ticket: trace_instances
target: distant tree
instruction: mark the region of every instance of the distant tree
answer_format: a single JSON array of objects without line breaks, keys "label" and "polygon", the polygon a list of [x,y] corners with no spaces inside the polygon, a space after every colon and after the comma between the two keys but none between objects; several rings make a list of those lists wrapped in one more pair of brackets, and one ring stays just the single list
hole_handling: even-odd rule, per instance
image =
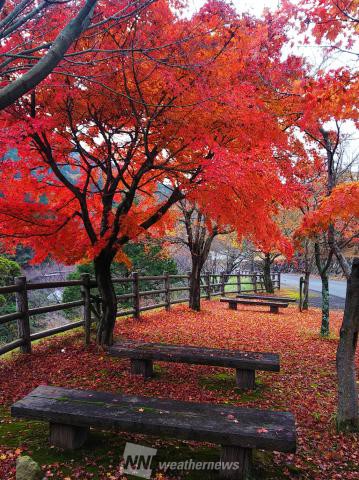
[{"label": "distant tree", "polygon": [[246,248],[246,241],[239,242],[235,232],[223,235],[220,235],[214,240],[209,257],[204,268],[206,272],[213,274],[218,274],[222,272],[229,274],[239,272],[242,266],[248,259],[248,252]]},{"label": "distant tree", "polygon": [[259,266],[259,270],[262,271],[264,287],[267,293],[274,293],[274,289],[273,282],[271,277],[272,273],[272,266],[277,258],[283,255],[284,257],[291,258],[293,253],[293,249],[292,240],[285,235],[286,232],[281,223],[277,218],[273,223],[272,234],[267,236],[264,238],[251,238],[255,256],[260,259]]},{"label": "distant tree", "polygon": [[196,311],[200,311],[201,299],[201,275],[203,267],[208,258],[212,243],[214,239],[217,235],[226,233],[226,228],[220,226],[208,216],[200,210],[197,204],[182,199],[178,204],[179,216],[179,227],[173,236],[169,238],[170,242],[184,244],[189,250],[191,258],[191,268],[189,286],[189,304],[190,308]]},{"label": "distant tree", "polygon": [[[359,411],[357,381],[355,365],[355,358],[358,340],[359,328],[359,258],[353,261],[352,269],[347,265],[342,266],[345,273],[349,271],[344,315],[341,327],[336,359],[338,378],[338,401],[337,426],[339,430],[348,431],[357,431],[359,427]],[[333,188],[330,194],[324,197],[316,210],[305,217],[302,224],[300,232],[310,238],[312,236],[316,237],[322,232],[327,232],[330,225],[336,231],[343,231],[343,226],[349,240],[358,240],[359,236],[359,182],[350,182],[341,184]]]},{"label": "distant tree", "polygon": [[[329,291],[329,275],[333,260],[336,257],[344,275],[348,278],[350,273],[350,267],[344,254],[344,250],[354,243],[358,237],[355,218],[349,216],[347,221],[337,221],[327,224],[327,230],[310,228],[314,225],[317,215],[320,222],[320,207],[323,201],[331,196],[336,187],[350,183],[350,171],[356,160],[355,156],[350,162],[345,156],[347,145],[347,135],[342,133],[340,125],[337,121],[333,130],[326,130],[321,127],[312,127],[306,131],[309,138],[319,146],[324,152],[318,178],[309,187],[310,195],[305,198],[302,205],[303,218],[302,225],[299,230],[300,236],[310,238],[310,240],[304,240],[304,248],[308,248],[313,244],[315,265],[322,281],[322,317],[321,334],[325,336],[329,335],[330,328]],[[349,196],[342,196],[341,201],[346,200],[348,204],[341,204],[344,213],[353,203]],[[307,255],[309,260],[310,254],[308,250]]]},{"label": "distant tree", "polygon": [[276,252],[267,252],[263,253],[261,251],[258,255],[263,259],[261,263],[262,267],[263,279],[264,286],[267,293],[274,293],[274,287],[272,277],[272,266],[275,261],[282,253]]},{"label": "distant tree", "polygon": [[[300,129],[310,159],[318,174],[314,181],[307,185],[307,195],[303,195],[303,205],[305,209],[305,216],[314,214],[324,199],[330,196],[334,188],[341,183],[347,182],[351,167],[357,159],[357,155],[349,156],[351,137],[347,129],[347,125],[358,121],[359,117],[357,102],[359,91],[359,77],[350,67],[327,70],[323,69],[315,70],[314,75],[309,75],[293,85],[293,91],[297,98],[297,106],[301,113],[296,120],[296,128]],[[326,336],[330,334],[329,281],[329,274],[335,255],[341,265],[345,269],[343,251],[349,244],[351,235],[347,235],[346,224],[338,225],[328,224],[326,231],[322,230],[313,237],[315,263],[322,282],[322,314],[321,335]],[[308,1],[304,0],[300,3],[307,5],[314,5],[313,9],[309,8],[309,17],[326,18],[328,23],[318,25],[318,39],[326,38],[327,34],[331,35],[331,28],[335,39],[341,30],[344,24],[334,22],[327,17],[323,4],[328,5],[332,3],[330,0],[318,0]],[[333,2],[331,14],[335,10],[340,14]],[[344,2],[334,2],[343,6]],[[346,277],[349,273],[347,268]]]},{"label": "distant tree", "polygon": [[315,240],[326,230],[331,228],[333,232],[333,237],[331,241],[328,241],[328,248],[331,248],[332,255],[336,256],[343,272],[344,276],[348,279],[350,275],[350,266],[348,260],[345,256],[343,250],[353,245],[358,245],[359,241],[359,210],[358,206],[359,198],[359,181],[341,183],[332,189],[330,195],[324,196],[318,204],[316,209],[307,213],[303,219],[302,224],[299,230],[300,235],[306,236]]}]

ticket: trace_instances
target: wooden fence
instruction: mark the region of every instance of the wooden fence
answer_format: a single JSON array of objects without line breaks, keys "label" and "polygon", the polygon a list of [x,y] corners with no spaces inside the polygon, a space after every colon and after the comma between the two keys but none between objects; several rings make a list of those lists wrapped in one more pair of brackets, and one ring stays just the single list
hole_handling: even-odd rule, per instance
[{"label": "wooden fence", "polygon": [[[0,347],[0,355],[4,354],[17,348],[23,353],[31,353],[31,345],[33,341],[73,329],[81,326],[84,327],[85,341],[88,345],[90,338],[90,331],[93,315],[98,318],[101,310],[101,299],[91,294],[91,290],[97,287],[96,281],[90,278],[90,274],[83,274],[81,280],[74,280],[34,283],[28,282],[24,276],[16,278],[14,285],[0,287],[0,294],[15,294],[16,300],[16,312],[0,316],[0,325],[16,321],[17,325],[18,338]],[[168,311],[173,304],[188,302],[189,298],[172,299],[174,292],[189,292],[188,281],[190,275],[179,275],[143,276],[135,272],[130,277],[113,279],[113,284],[132,284],[131,292],[117,296],[118,302],[131,301],[132,308],[118,311],[117,316],[133,315],[137,320],[142,312],[163,307]],[[207,274],[201,276],[201,297],[209,300],[215,296],[233,293],[254,292],[265,292],[263,275],[256,273],[240,273],[215,275]],[[70,302],[32,308],[29,308],[28,291],[56,288],[72,287],[77,286],[81,288],[82,299]],[[68,309],[76,307],[83,307],[83,319],[54,328],[32,333],[30,327],[30,317],[43,314]],[[153,281],[163,283],[163,288],[140,291],[140,285],[142,281],[149,282]],[[141,298],[153,297],[160,294],[164,296],[164,301],[141,306]],[[273,273],[272,279],[275,288],[280,290],[280,273]],[[186,283],[186,285],[174,285],[172,281]]]}]

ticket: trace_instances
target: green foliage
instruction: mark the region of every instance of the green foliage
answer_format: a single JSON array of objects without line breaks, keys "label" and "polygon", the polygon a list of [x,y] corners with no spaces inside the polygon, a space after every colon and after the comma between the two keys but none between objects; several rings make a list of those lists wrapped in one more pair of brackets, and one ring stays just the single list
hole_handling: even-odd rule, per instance
[{"label": "green foliage", "polygon": [[165,272],[172,274],[176,274],[178,273],[175,261],[171,258],[167,257],[162,254],[162,247],[159,245],[151,245],[140,243],[130,243],[125,246],[124,250],[126,254],[130,259],[132,263],[132,270],[139,272],[144,275],[161,275]]},{"label": "green foliage", "polygon": [[[132,270],[141,273],[141,275],[147,275],[152,276],[161,275],[165,272],[172,274],[177,274],[177,266],[173,259],[167,257],[162,254],[162,249],[160,245],[139,243],[130,243],[124,246],[124,251],[130,260],[132,265]],[[68,280],[75,280],[80,279],[82,274],[87,273],[93,278],[95,277],[94,263],[90,263],[78,265],[75,271],[68,276]],[[78,300],[81,298],[80,288],[76,286],[71,287],[65,287],[63,295],[63,301],[68,302]],[[114,262],[111,268],[112,278],[127,277],[130,275],[130,271],[124,264]],[[122,284],[115,284],[116,296],[132,292],[132,284],[129,282]],[[152,289],[156,288],[153,282],[141,282],[140,286],[141,290]],[[92,295],[98,295],[97,289],[92,289]],[[125,308],[131,303],[127,301],[122,303]]]},{"label": "green foliage", "polygon": [[20,267],[18,263],[7,258],[3,256],[0,256],[0,284],[1,286],[8,285],[13,283],[15,277],[20,275],[21,271]]},{"label": "green foliage", "polygon": [[[20,267],[18,263],[4,256],[0,256],[0,286],[10,285],[14,283],[14,277],[19,276],[21,272]],[[8,294],[4,295],[0,295],[0,315],[3,315],[15,312],[16,308],[15,298],[14,294]],[[0,326],[0,343],[5,343],[13,339],[16,334],[16,326],[14,322],[10,322]]]}]

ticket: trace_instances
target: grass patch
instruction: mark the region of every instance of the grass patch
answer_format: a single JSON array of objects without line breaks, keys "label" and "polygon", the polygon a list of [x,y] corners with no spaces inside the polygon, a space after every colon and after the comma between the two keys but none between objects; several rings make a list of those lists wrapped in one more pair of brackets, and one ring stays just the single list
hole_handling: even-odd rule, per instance
[{"label": "grass patch", "polygon": [[299,291],[285,288],[281,288],[281,290],[275,290],[275,295],[287,297],[297,300],[300,298]]},{"label": "grass patch", "polygon": [[[254,286],[253,285],[252,281],[252,277],[241,277],[241,292],[243,293],[247,291],[253,291]],[[229,277],[227,282],[225,284],[225,291],[226,293],[231,292],[238,289],[237,277]]]},{"label": "grass patch", "polygon": [[208,390],[222,392],[220,393],[226,392],[232,390],[241,395],[241,400],[245,402],[254,400],[261,397],[266,387],[262,382],[261,378],[257,377],[256,380],[255,389],[248,391],[243,391],[237,387],[235,377],[235,375],[227,373],[217,373],[212,375],[206,376],[202,376],[199,380],[199,385]]},{"label": "grass patch", "polygon": [[[288,475],[284,474],[282,467],[278,467],[274,465],[273,458],[274,456],[272,452],[255,450],[253,456],[254,463],[253,478],[256,480],[281,480],[288,479]],[[294,464],[287,463],[286,466],[287,470],[292,474],[291,478],[298,475],[298,479],[301,472]]]},{"label": "grass patch", "polygon": [[154,377],[157,378],[164,376],[167,372],[167,369],[161,365],[155,364],[153,366]]},{"label": "grass patch", "polygon": [[332,342],[337,343],[339,339],[339,335],[336,334],[331,331],[328,336],[321,336],[320,334],[320,339],[328,342]]},{"label": "grass patch", "polygon": [[208,390],[214,390],[223,391],[232,390],[236,388],[235,376],[227,373],[215,373],[217,374],[207,376],[203,376],[200,378],[199,383],[202,387]]}]

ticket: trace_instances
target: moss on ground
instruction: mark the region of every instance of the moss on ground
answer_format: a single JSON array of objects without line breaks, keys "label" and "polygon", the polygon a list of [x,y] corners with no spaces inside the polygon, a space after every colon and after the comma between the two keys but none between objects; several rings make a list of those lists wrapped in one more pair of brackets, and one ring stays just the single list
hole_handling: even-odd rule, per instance
[{"label": "moss on ground", "polygon": [[202,376],[199,381],[200,386],[208,390],[223,392],[232,390],[239,394],[241,401],[245,402],[249,402],[259,398],[262,396],[264,391],[267,387],[263,383],[261,378],[257,376],[256,379],[255,390],[243,391],[236,386],[235,375],[228,373],[217,373],[215,374],[206,376]]}]

